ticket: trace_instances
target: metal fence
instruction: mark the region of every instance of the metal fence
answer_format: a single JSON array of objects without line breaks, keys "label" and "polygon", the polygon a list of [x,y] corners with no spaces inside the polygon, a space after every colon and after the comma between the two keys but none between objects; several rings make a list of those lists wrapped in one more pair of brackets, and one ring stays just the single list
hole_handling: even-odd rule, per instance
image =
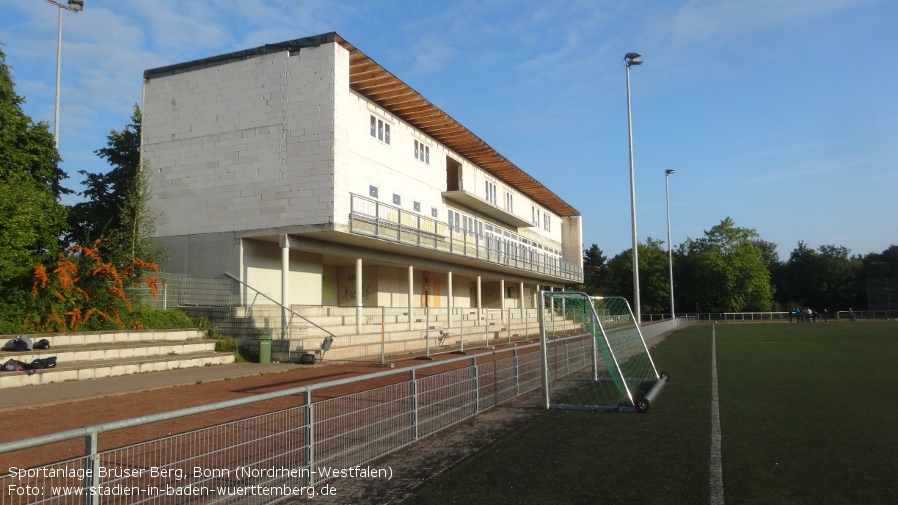
[{"label": "metal fence", "polygon": [[[796,321],[798,318],[794,312],[782,311],[772,312],[742,312],[720,313],[678,313],[677,318],[687,318],[693,321],[735,321],[742,322],[785,321],[789,322]],[[898,319],[898,310],[853,310],[854,319]],[[850,321],[853,313],[847,310],[838,311],[816,312],[816,321]],[[669,314],[648,314],[642,313],[642,323],[671,319]]]},{"label": "metal fence", "polygon": [[[391,469],[364,466],[372,461],[514,397],[540,387],[542,379],[539,344],[530,344],[481,354],[257,395],[252,397],[113,422],[0,444],[0,457],[5,473],[0,476],[0,504],[147,504],[220,503],[263,504],[314,496],[330,477],[355,472],[386,479]],[[139,427],[145,430],[148,424],[222,412],[292,396],[298,405],[133,444],[101,450],[99,436]],[[592,363],[592,336],[585,334],[552,340],[554,378],[574,372]],[[34,450],[79,439],[85,440],[85,455],[60,461],[27,463]],[[328,389],[353,385],[361,391],[327,399]],[[378,381],[381,386],[365,389],[365,381]]]}]

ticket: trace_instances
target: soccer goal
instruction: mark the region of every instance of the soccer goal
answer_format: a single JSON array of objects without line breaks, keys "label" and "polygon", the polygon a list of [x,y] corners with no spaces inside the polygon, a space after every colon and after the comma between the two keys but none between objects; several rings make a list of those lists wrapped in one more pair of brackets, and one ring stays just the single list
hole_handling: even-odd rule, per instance
[{"label": "soccer goal", "polygon": [[[591,297],[582,292],[540,291],[540,325],[542,356],[543,382],[546,408],[573,409],[607,412],[645,412],[670,377],[666,372],[658,373],[627,300],[621,297]],[[571,347],[559,344],[562,336],[570,336],[572,328],[584,336],[584,347],[578,351],[587,357],[579,361],[570,359]],[[557,325],[558,320],[574,324]]]}]

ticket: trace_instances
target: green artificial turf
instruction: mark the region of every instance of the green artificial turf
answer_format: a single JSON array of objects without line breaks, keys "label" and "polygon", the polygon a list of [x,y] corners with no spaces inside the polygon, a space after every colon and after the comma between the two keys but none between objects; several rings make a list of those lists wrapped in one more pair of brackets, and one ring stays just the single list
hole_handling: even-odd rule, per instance
[{"label": "green artificial turf", "polygon": [[548,411],[430,482],[404,503],[413,504],[545,504],[560,503],[639,504],[709,503],[711,404],[711,334],[716,333],[722,439],[724,495],[727,504],[893,503],[898,493],[898,396],[893,389],[898,372],[894,363],[898,355],[898,323],[817,323],[805,324],[701,324],[684,328],[650,350],[658,369],[668,371],[672,377],[646,414],[594,413],[579,411]]}]

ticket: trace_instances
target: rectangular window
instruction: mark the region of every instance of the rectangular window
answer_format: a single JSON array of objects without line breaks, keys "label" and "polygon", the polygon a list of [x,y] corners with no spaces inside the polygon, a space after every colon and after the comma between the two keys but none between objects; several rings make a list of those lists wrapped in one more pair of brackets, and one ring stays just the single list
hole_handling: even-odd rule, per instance
[{"label": "rectangular window", "polygon": [[448,210],[448,218],[447,223],[450,228],[454,228],[456,231],[460,231],[460,217],[461,217],[459,213],[452,210]]},{"label": "rectangular window", "polygon": [[550,216],[547,212],[543,214],[544,220],[544,230],[550,232],[551,232],[551,227]]},{"label": "rectangular window", "polygon": [[534,206],[533,208],[532,206],[532,224],[537,227],[541,226],[540,225],[540,213],[539,209]]},{"label": "rectangular window", "polygon": [[487,180],[486,183],[485,199],[492,204],[495,205],[497,204],[497,191],[496,184],[491,182],[492,181]]},{"label": "rectangular window", "polygon": [[431,216],[434,218],[438,218],[438,210],[436,207],[432,207],[431,210]]},{"label": "rectangular window", "polygon": [[416,140],[414,142],[414,155],[416,159],[426,164],[429,164],[429,147],[423,143]]},{"label": "rectangular window", "polygon": [[391,143],[390,136],[390,124],[386,122],[382,119],[372,115],[370,118],[370,136],[375,139],[388,145]]},{"label": "rectangular window", "polygon": [[373,197],[374,198],[378,198],[378,187],[371,185],[369,187],[369,196]]},{"label": "rectangular window", "polygon": [[513,213],[513,197],[512,193],[506,191],[505,208],[508,212]]},{"label": "rectangular window", "polygon": [[393,204],[399,206],[401,205],[401,196],[397,194],[393,194]]},{"label": "rectangular window", "polygon": [[416,212],[420,212],[421,208],[420,202],[414,201],[413,204],[413,210]]}]

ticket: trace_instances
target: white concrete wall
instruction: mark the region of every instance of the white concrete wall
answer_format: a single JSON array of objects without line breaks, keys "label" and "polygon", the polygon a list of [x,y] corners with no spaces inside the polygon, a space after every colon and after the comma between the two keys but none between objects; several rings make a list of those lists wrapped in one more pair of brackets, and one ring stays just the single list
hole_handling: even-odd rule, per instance
[{"label": "white concrete wall", "polygon": [[333,210],[334,44],[320,47],[305,49],[291,56],[286,52],[150,79],[145,84],[143,111],[143,157],[151,174],[151,209],[160,216],[157,222],[157,236],[164,236],[260,229],[332,222]]},{"label": "white concrete wall", "polygon": [[[243,240],[244,259],[244,280],[248,285],[276,301],[281,302],[282,265],[281,250],[277,243]],[[294,250],[290,250],[289,293],[289,305],[319,305],[323,304],[322,287],[323,269],[321,255]],[[271,302],[259,299],[259,303],[266,304]]]}]

